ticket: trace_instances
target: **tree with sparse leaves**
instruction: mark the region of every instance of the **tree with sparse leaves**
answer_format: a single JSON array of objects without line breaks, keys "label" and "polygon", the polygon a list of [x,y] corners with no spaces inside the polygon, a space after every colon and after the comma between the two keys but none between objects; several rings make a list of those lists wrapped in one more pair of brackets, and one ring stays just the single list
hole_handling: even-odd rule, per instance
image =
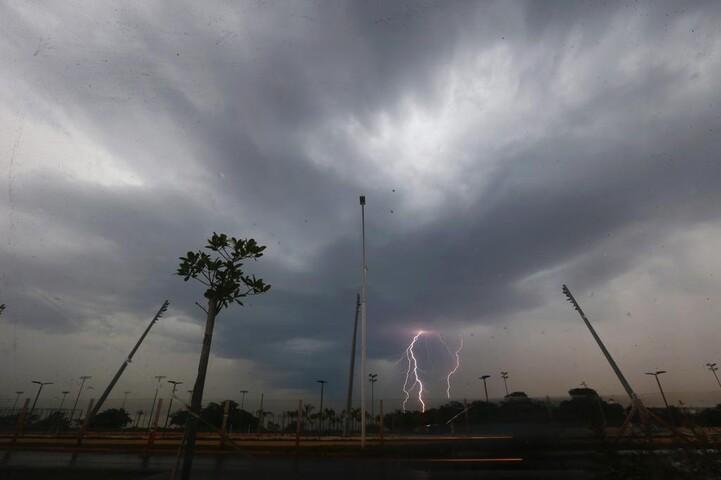
[{"label": "tree with sparse leaves", "polygon": [[[253,239],[241,239],[214,232],[203,250],[189,251],[185,257],[180,257],[180,265],[176,273],[186,281],[193,279],[205,286],[204,296],[207,300],[206,321],[205,330],[198,371],[191,402],[191,412],[200,416],[202,405],[202,398],[208,364],[215,319],[220,312],[234,303],[243,305],[242,299],[267,292],[272,287],[253,275],[246,275],[243,269],[245,261],[260,259],[266,247],[260,245]],[[198,422],[197,416],[190,414],[186,426],[184,443],[185,447],[181,478],[185,480],[190,479]]]}]

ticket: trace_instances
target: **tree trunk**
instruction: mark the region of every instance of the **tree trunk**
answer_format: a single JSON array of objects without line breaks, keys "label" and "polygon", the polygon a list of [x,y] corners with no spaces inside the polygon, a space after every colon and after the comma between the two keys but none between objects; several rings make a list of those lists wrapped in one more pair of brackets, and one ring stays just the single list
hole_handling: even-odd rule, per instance
[{"label": "tree trunk", "polygon": [[[204,336],[197,376],[194,386],[191,403],[191,411],[199,416],[202,409],[202,399],[209,358],[215,319],[217,312],[217,304],[215,299],[208,299],[208,305],[207,316]],[[184,454],[181,475],[181,480],[189,480],[191,474],[196,437],[199,422],[197,417],[189,414],[185,429]]]}]

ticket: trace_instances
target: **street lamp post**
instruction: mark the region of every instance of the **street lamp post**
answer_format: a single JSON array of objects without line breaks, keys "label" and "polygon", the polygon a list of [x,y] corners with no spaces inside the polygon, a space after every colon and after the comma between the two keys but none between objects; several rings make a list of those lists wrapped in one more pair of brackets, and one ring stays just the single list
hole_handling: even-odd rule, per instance
[{"label": "street lamp post", "polygon": [[58,411],[61,411],[65,401],[66,397],[70,392],[68,391],[62,391],[61,394],[62,394],[62,398],[60,404],[58,408]]},{"label": "street lamp post", "polygon": [[[365,214],[366,196],[360,196],[361,216],[362,238],[362,278],[361,301],[361,372],[360,379],[366,378],[367,373],[366,360],[367,334],[367,270],[365,238]],[[361,380],[361,448],[365,448],[366,438],[366,403],[365,382]]]},{"label": "street lamp post", "polygon": [[501,376],[504,382],[505,392],[507,397],[509,394],[509,392],[507,382],[509,376],[507,371],[502,371],[501,374]]},{"label": "street lamp post", "polygon": [[12,409],[15,410],[20,397],[24,392],[25,391],[16,391],[16,396]]},{"label": "street lamp post", "polygon": [[719,386],[720,388],[721,386],[721,382],[716,372],[718,368],[716,363],[707,363],[706,366],[712,373],[714,376]]},{"label": "street lamp post", "polygon": [[88,379],[93,378],[90,376],[82,376],[78,378],[82,379],[81,380],[81,384],[78,391],[69,420],[68,419],[69,423],[72,422],[73,417],[77,407],[78,402],[80,397],[85,383]]},{"label": "street lamp post", "polygon": [[44,386],[47,385],[51,385],[54,383],[52,382],[48,382],[34,381],[33,379],[32,383],[39,385],[39,387],[37,392],[29,414],[28,415],[29,418],[31,416],[35,408],[41,392]]},{"label": "street lamp post", "polygon": [[323,409],[324,389],[324,385],[328,382],[324,380],[317,380],[317,381],[321,386],[320,399],[319,420],[319,431],[323,432],[322,431],[323,422],[322,424],[323,415]]},{"label": "street lamp post", "polygon": [[154,377],[157,381],[156,386],[154,398],[148,418],[148,429],[151,429],[152,419],[159,390],[161,384],[161,380],[166,378],[167,377],[162,375],[158,375]]},{"label": "street lamp post", "polygon": [[129,391],[125,391],[124,394],[123,401],[121,407],[122,410],[124,410],[126,405],[127,397],[131,392]]},{"label": "street lamp post", "polygon": [[241,395],[242,393],[240,409],[243,410],[244,408],[244,404],[246,395],[248,392],[248,390],[240,390]]},{"label": "street lamp post", "polygon": [[481,379],[483,382],[484,387],[485,399],[486,403],[489,403],[489,400],[487,386],[487,379],[491,377],[491,375],[482,375],[482,376],[478,378]]},{"label": "street lamp post", "polygon": [[374,407],[375,403],[374,402],[374,384],[375,382],[376,384],[378,375],[374,373],[370,374],[369,375],[369,382],[371,386],[371,414],[372,422],[375,422]]},{"label": "street lamp post", "polygon": [[168,380],[168,383],[172,384],[173,386],[169,402],[168,409],[164,426],[165,427],[162,428],[167,429],[168,424],[170,415],[171,415],[171,410],[174,396],[178,385],[182,384],[183,382]]},{"label": "street lamp post", "polygon": [[646,372],[645,374],[650,376],[654,376],[658,386],[661,395],[667,410],[670,412],[669,405],[667,401],[666,397],[659,379],[659,375],[663,374],[668,372],[662,370],[658,370],[654,372]]}]

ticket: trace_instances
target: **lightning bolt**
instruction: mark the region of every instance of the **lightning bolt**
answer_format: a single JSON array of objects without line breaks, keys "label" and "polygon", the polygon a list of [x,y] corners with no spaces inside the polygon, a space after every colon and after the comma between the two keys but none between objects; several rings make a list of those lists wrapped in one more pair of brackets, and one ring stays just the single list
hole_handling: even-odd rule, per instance
[{"label": "lightning bolt", "polygon": [[[460,366],[460,353],[463,348],[463,336],[459,336],[460,341],[458,349],[451,355],[455,355],[455,365],[453,369],[448,373],[447,378],[447,388],[446,390],[447,398],[450,399],[450,379],[452,375],[456,373]],[[449,352],[450,354],[450,349]]]},{"label": "lightning bolt", "polygon": [[[417,384],[419,386],[418,393],[418,398],[422,412],[425,412],[425,404],[422,397],[423,391],[423,385],[418,373],[418,363],[415,355],[414,348],[418,338],[424,334],[424,331],[420,330],[413,338],[406,350],[407,366],[405,381],[403,386],[403,390],[405,397],[402,403],[402,411],[406,412],[406,405],[410,397],[410,393]],[[414,379],[412,385],[408,386],[411,373],[412,371]]]}]

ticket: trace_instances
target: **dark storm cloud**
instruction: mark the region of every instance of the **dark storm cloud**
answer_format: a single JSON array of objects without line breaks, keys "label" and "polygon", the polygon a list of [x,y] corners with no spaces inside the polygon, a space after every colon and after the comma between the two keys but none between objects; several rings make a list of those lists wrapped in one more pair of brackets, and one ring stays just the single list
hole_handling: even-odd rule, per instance
[{"label": "dark storm cloud", "polygon": [[[18,299],[17,315],[32,327],[71,331],[100,311],[115,309],[144,316],[160,298],[169,297],[186,316],[200,316],[193,303],[202,293],[172,277],[178,255],[199,245],[212,230],[256,236],[269,245],[268,256],[252,268],[273,283],[272,293],[222,315],[215,351],[222,356],[249,358],[274,371],[283,386],[302,386],[311,377],[340,375],[340,366],[322,361],[346,352],[360,272],[357,193],[368,193],[371,354],[391,358],[402,348],[403,333],[423,325],[451,328],[493,322],[502,315],[549,301],[517,287],[530,274],[563,265],[587,253],[582,263],[568,268],[567,276],[587,289],[624,271],[655,237],[718,218],[720,106],[691,96],[685,108],[646,115],[651,106],[672,105],[680,90],[717,91],[720,78],[680,69],[663,60],[643,66],[626,81],[608,49],[581,81],[584,99],[553,106],[537,100],[539,111],[514,119],[515,132],[498,130],[498,137],[512,136],[549,121],[549,132],[491,150],[470,134],[453,148],[466,153],[456,185],[444,185],[445,201],[429,214],[402,206],[412,187],[383,176],[348,134],[331,132],[351,121],[372,132],[382,116],[399,125],[404,122],[403,104],[410,101],[430,110],[441,101],[448,71],[469,55],[504,47],[519,76],[513,101],[558,96],[563,59],[592,56],[622,20],[639,18],[625,48],[642,53],[673,47],[668,32],[705,17],[680,55],[695,55],[699,62],[717,63],[718,33],[709,27],[719,18],[718,6],[699,4],[608,5],[597,3],[364,2],[291,4],[246,2],[233,12],[222,7],[161,9],[125,8],[81,14],[60,31],[47,31],[10,7],[5,7],[13,74],[39,100],[26,103],[29,117],[62,126],[66,118],[84,127],[88,135],[158,186],[152,189],[79,187],[77,183],[23,185],[12,210],[48,220],[87,238],[89,250],[49,262],[5,254],[10,271],[24,269],[19,289],[5,285]],[[44,293],[28,294],[28,285],[53,294],[52,313],[30,315],[32,301],[42,302]],[[320,144],[333,155],[332,163],[317,162],[312,149]],[[114,248],[93,252],[91,239],[106,239]],[[40,237],[44,249],[53,250],[52,239]],[[45,103],[55,106],[63,115],[38,107]],[[57,19],[69,19],[70,10],[57,11]],[[89,28],[104,29],[104,35],[88,35]],[[624,129],[625,141],[617,142],[617,129]],[[475,166],[491,160],[491,170]]]}]

